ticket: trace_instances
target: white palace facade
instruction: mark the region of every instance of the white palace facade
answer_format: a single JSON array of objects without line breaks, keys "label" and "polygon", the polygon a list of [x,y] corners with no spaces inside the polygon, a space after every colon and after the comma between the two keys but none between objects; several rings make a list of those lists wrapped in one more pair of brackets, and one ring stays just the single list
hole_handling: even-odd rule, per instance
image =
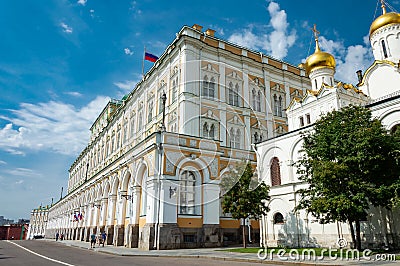
[{"label": "white palace facade", "polygon": [[[370,39],[375,61],[365,73],[358,72],[359,82],[356,86],[336,81],[334,77],[336,66],[334,56],[320,50],[316,33],[316,51],[305,62],[297,67],[243,47],[215,38],[213,29],[202,31],[202,26],[183,27],[143,79],[123,99],[110,101],[93,124],[89,143],[69,169],[68,194],[49,209],[46,237],[53,237],[56,232],[63,233],[67,239],[88,241],[91,233],[106,232],[108,245],[157,249],[211,247],[240,242],[241,237],[240,222],[223,213],[220,206],[220,179],[239,161],[247,159],[257,166],[257,174],[270,188],[271,200],[267,203],[271,210],[261,221],[249,221],[251,239],[269,246],[333,246],[339,237],[351,242],[347,224],[320,224],[318,220],[302,211],[293,212],[299,200],[298,190],[308,185],[299,181],[294,164],[301,155],[302,132],[312,130],[312,125],[324,113],[350,105],[362,105],[370,108],[389,130],[394,130],[400,122],[400,14],[387,11],[382,3],[383,14],[373,22],[370,31]],[[375,245],[387,246],[399,244],[400,216],[398,210],[374,209],[362,225],[363,245],[369,247]]]},{"label": "white palace facade", "polygon": [[[312,87],[300,100],[296,99],[291,102],[287,109],[289,132],[255,145],[259,175],[266,184],[271,186],[270,192],[271,198],[268,204],[271,211],[261,219],[261,245],[266,246],[328,246],[337,247],[336,243],[338,239],[345,239],[348,243],[352,242],[348,224],[340,223],[322,224],[314,217],[303,210],[297,212],[293,211],[300,199],[299,190],[306,188],[307,184],[299,181],[295,164],[302,156],[302,134],[312,131],[312,126],[324,113],[334,110],[338,110],[349,105],[361,105],[371,109],[373,117],[379,118],[388,131],[395,131],[400,122],[400,14],[392,12],[386,12],[385,2],[381,2],[383,14],[372,23],[370,30],[370,41],[375,60],[373,64],[363,73],[357,71],[359,82],[356,86],[335,81],[334,77],[336,65],[333,55],[320,51],[316,29],[316,50],[302,65],[311,81]],[[362,244],[364,248],[398,246],[400,242],[400,213],[399,209],[388,210],[384,208],[371,208],[367,220],[361,223]]]},{"label": "white palace facade", "polygon": [[[210,29],[203,31],[201,25],[184,26],[150,70],[124,99],[110,101],[92,125],[90,142],[69,168],[68,194],[49,209],[46,237],[54,237],[57,231],[68,239],[88,241],[91,233],[106,232],[108,245],[157,249],[209,247],[239,242],[241,238],[240,222],[221,211],[219,181],[223,175],[229,172],[234,164],[246,158],[256,164],[256,155],[251,144],[288,132],[288,125],[285,110],[292,101],[302,98],[311,86],[310,80],[306,75],[305,70],[254,51],[229,43],[214,36],[214,31]],[[259,221],[250,221],[246,226],[250,227],[252,240],[259,240]]]}]

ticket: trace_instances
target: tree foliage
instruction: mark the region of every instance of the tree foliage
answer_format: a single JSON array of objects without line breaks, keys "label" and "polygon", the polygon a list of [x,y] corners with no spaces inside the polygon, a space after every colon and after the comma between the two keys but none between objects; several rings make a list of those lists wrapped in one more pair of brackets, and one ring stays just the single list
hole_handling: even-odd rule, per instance
[{"label": "tree foliage", "polygon": [[394,202],[394,197],[399,188],[399,165],[398,161],[399,139],[394,135],[387,132],[379,120],[373,119],[369,110],[363,107],[350,106],[337,111],[333,111],[327,114],[317,121],[312,132],[304,136],[304,147],[305,157],[299,163],[298,171],[301,180],[309,184],[308,188],[300,191],[302,198],[297,209],[305,209],[320,219],[321,223],[328,223],[333,221],[348,222],[353,232],[353,221],[356,226],[357,236],[353,235],[353,240],[359,249],[361,246],[359,232],[359,222],[365,218],[370,205],[391,208]]},{"label": "tree foliage", "polygon": [[[247,218],[259,220],[262,215],[266,215],[269,210],[265,202],[270,199],[269,194],[269,187],[263,182],[258,182],[257,178],[253,174],[253,169],[250,163],[241,162],[229,174],[224,176],[221,181],[221,190],[224,194],[222,201],[222,208],[225,213],[230,213],[234,219],[241,219],[245,220]],[[243,233],[244,245],[245,247],[245,233]]]}]

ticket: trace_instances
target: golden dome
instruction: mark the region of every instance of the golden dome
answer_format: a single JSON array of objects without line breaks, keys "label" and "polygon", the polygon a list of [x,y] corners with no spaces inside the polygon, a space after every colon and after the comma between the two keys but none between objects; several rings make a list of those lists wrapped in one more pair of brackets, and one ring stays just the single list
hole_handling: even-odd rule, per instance
[{"label": "golden dome", "polygon": [[319,47],[318,40],[317,38],[316,40],[316,49],[314,54],[313,54],[307,58],[305,64],[304,62],[304,66],[306,70],[306,74],[308,75],[314,70],[321,68],[326,68],[335,69],[336,65],[336,62],[334,57],[330,54],[326,52],[322,52]]},{"label": "golden dome", "polygon": [[392,24],[400,24],[400,14],[394,12],[386,13],[386,9],[384,1],[380,1],[382,2],[382,13],[384,13],[372,22],[370,29],[370,36],[377,30],[385,26]]},{"label": "golden dome", "polygon": [[378,17],[372,24],[370,28],[370,36],[377,30],[387,25],[394,24],[400,24],[400,14],[392,12],[388,13],[386,13]]}]

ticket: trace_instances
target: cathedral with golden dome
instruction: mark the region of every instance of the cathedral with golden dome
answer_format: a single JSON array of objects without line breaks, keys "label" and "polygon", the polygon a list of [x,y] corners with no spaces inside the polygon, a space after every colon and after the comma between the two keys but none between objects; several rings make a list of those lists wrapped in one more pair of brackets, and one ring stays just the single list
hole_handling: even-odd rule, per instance
[{"label": "cathedral with golden dome", "polygon": [[[336,64],[335,59],[331,54],[320,50],[316,25],[313,29],[315,37],[315,52],[307,58],[305,62],[298,66],[304,69],[311,82],[311,89],[307,90],[301,99],[293,99],[286,110],[288,121],[288,133],[265,141],[255,145],[259,175],[270,188],[271,199],[268,203],[271,211],[262,218],[260,225],[261,245],[266,246],[308,247],[315,246],[336,246],[337,237],[344,238],[348,243],[352,243],[349,225],[342,223],[320,224],[318,219],[307,213],[303,210],[298,212],[293,211],[300,199],[299,190],[308,186],[299,180],[295,163],[302,155],[303,132],[311,130],[313,125],[324,113],[334,110],[338,110],[349,105],[360,105],[370,109],[373,116],[379,118],[388,131],[394,131],[400,123],[400,14],[393,12],[387,13],[385,2],[381,1],[382,15],[375,19],[370,28],[370,40],[375,62],[363,73],[357,71],[359,81],[357,85],[347,84],[335,81],[334,77]],[[362,244],[363,248],[399,246],[400,232],[400,213],[399,209],[388,210],[384,208],[377,208],[371,207],[367,220],[362,222]]]}]

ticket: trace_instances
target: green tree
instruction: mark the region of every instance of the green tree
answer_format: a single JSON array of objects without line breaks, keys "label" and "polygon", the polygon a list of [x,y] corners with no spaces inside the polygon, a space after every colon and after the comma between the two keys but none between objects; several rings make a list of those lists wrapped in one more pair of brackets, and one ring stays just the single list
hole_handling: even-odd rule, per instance
[{"label": "green tree", "polygon": [[399,169],[398,158],[399,142],[396,136],[387,132],[378,119],[373,119],[370,110],[363,107],[350,106],[337,111],[333,111],[327,114],[317,121],[312,131],[304,136],[304,147],[305,156],[298,162],[300,179],[308,183],[310,187],[300,191],[302,198],[297,209],[305,209],[320,219],[322,223],[337,221],[349,223],[353,242],[355,248],[361,250],[360,221],[365,219],[371,204],[377,207],[384,207],[391,209],[394,203],[394,196],[399,188]]},{"label": "green tree", "polygon": [[243,245],[246,249],[246,231],[245,220],[248,218],[258,220],[261,216],[266,214],[269,210],[264,202],[270,199],[268,193],[270,188],[263,182],[258,182],[257,178],[253,174],[253,169],[250,163],[241,162],[229,174],[224,176],[221,181],[221,189],[224,194],[222,202],[222,208],[225,213],[231,213],[233,219],[242,219],[243,223]]}]

